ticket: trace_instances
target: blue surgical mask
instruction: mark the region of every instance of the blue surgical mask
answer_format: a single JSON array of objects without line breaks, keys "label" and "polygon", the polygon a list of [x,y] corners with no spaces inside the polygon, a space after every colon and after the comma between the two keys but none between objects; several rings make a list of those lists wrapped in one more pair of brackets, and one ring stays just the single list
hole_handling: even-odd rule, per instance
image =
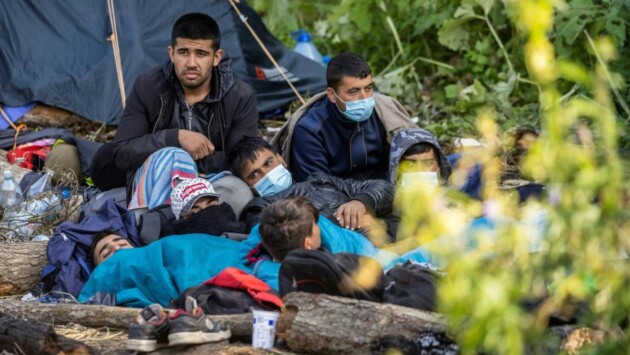
[{"label": "blue surgical mask", "polygon": [[253,186],[260,196],[266,196],[275,194],[288,188],[292,183],[292,177],[290,172],[281,164],[270,171],[260,180]]},{"label": "blue surgical mask", "polygon": [[375,104],[374,96],[359,100],[345,102],[333,91],[334,95],[342,102],[346,105],[346,110],[341,112],[345,117],[352,121],[358,122],[362,122],[367,120],[372,114]]}]

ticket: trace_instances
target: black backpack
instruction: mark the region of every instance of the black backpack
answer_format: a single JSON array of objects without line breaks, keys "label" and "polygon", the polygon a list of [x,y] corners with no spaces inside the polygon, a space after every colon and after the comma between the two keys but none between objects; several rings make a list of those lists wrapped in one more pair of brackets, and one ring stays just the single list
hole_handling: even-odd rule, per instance
[{"label": "black backpack", "polygon": [[429,311],[435,311],[436,307],[437,289],[437,281],[440,276],[437,272],[424,265],[410,261],[404,263],[396,266],[389,270],[385,275],[385,284],[383,296],[383,302],[400,305],[420,310]]},{"label": "black backpack", "polygon": [[[311,250],[297,249],[290,252],[281,264],[279,275],[280,296],[297,291],[311,293],[319,293],[377,302],[382,302],[383,290],[383,274],[381,266],[374,260],[370,258],[348,253],[333,254],[322,250]],[[367,263],[374,272],[377,278],[373,287],[367,289],[359,285],[352,277],[354,271],[359,269],[360,262]]]}]

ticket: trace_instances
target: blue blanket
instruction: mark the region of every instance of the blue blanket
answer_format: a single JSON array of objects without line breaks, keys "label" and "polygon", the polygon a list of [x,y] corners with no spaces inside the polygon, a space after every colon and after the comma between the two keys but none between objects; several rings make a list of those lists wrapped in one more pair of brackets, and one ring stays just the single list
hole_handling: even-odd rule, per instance
[{"label": "blue blanket", "polygon": [[[265,257],[250,262],[247,255],[261,243],[257,225],[247,239],[242,242],[201,234],[193,234],[167,237],[142,248],[120,250],[95,269],[80,294],[79,301],[84,303],[93,295],[98,292],[112,293],[116,295],[116,304],[122,306],[143,307],[153,303],[159,303],[165,306],[173,299],[177,298],[185,289],[197,285],[214,276],[227,267],[236,267],[259,278],[278,291],[278,276],[280,264]],[[386,268],[408,259],[421,262],[425,261],[423,253],[409,253],[401,258],[397,254],[378,249],[368,240],[360,234],[340,227],[321,216],[318,223],[321,230],[322,246],[333,253],[346,252],[375,258]]]}]

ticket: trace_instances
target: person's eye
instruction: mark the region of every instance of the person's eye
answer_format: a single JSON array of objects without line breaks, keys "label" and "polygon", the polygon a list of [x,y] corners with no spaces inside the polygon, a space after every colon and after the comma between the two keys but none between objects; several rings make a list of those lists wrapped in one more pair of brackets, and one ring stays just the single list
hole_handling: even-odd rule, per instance
[{"label": "person's eye", "polygon": [[200,57],[204,57],[209,55],[209,53],[205,52],[199,52],[196,54]]},{"label": "person's eye", "polygon": [[186,55],[187,54],[187,50],[185,50],[181,49],[183,50],[178,50],[178,54],[182,55]]},{"label": "person's eye", "polygon": [[371,92],[373,90],[373,86],[368,86],[368,88],[367,86],[365,90],[368,92]]}]

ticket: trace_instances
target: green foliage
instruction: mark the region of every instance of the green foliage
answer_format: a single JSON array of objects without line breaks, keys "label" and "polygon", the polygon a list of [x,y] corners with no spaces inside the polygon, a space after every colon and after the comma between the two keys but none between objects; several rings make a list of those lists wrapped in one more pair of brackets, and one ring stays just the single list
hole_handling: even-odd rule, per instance
[{"label": "green foliage", "polygon": [[[472,123],[480,110],[480,103],[467,101],[469,94],[453,92],[458,88],[464,90],[477,82],[487,90],[484,97],[486,107],[497,112],[499,123],[504,131],[514,126],[540,123],[539,90],[528,76],[523,57],[525,36],[520,35],[514,20],[514,10],[505,4],[518,3],[518,0],[434,0],[430,1],[398,0],[327,0],[323,1],[291,0],[268,1],[254,0],[253,4],[273,33],[292,48],[296,43],[290,38],[290,32],[302,27],[311,32],[314,42],[322,54],[334,55],[346,51],[355,52],[368,60],[375,74],[375,80],[380,91],[399,99],[416,118],[419,126],[435,131],[443,141],[460,135],[479,136]],[[585,30],[594,38],[608,33],[616,44],[621,59],[630,56],[628,26],[630,22],[630,3],[626,1],[608,0],[566,0],[566,5],[557,7],[553,30],[549,33],[559,58],[570,58],[590,71],[596,64],[585,38]],[[620,131],[620,146],[630,148],[630,141],[627,130],[630,111],[626,112],[620,100],[630,101],[630,92],[623,78],[630,76],[630,61],[622,60],[611,63],[611,69],[621,75],[614,78],[620,92],[614,103],[619,112],[618,123],[627,128]],[[579,82],[577,88],[569,77],[558,83],[562,95],[569,94],[565,99],[585,94],[587,90]],[[502,88],[510,88],[508,95]],[[513,84],[505,86],[511,79]]]},{"label": "green foliage", "polygon": [[[630,252],[630,221],[627,179],[630,174],[629,90],[625,84],[630,73],[629,2],[613,0],[432,0],[343,0],[320,2],[295,1],[266,2],[265,20],[275,34],[287,42],[287,33],[297,25],[311,31],[321,53],[356,52],[369,60],[378,89],[402,101],[420,124],[443,139],[465,135],[482,136],[488,147],[464,156],[462,165],[484,164],[482,201],[453,202],[442,189],[397,192],[397,202],[402,215],[401,232],[445,261],[447,275],[439,290],[440,308],[448,317],[451,329],[465,353],[535,353],[546,346],[557,349],[557,341],[541,340],[551,313],[560,312],[579,301],[589,304],[588,316],[580,321],[606,331],[606,343],[586,348],[587,353],[629,353],[630,267],[619,256]],[[548,197],[540,202],[531,201],[521,207],[498,187],[501,147],[496,141],[503,130],[526,124],[542,128],[543,134],[525,160],[524,172],[549,186]],[[469,229],[469,222],[483,213],[494,223],[494,228]],[[527,313],[521,306],[523,299],[545,297],[542,306]],[[455,186],[466,173],[465,168],[453,172]],[[620,150],[626,154],[625,166],[618,154]],[[540,228],[540,215],[545,216],[545,228]]]}]

